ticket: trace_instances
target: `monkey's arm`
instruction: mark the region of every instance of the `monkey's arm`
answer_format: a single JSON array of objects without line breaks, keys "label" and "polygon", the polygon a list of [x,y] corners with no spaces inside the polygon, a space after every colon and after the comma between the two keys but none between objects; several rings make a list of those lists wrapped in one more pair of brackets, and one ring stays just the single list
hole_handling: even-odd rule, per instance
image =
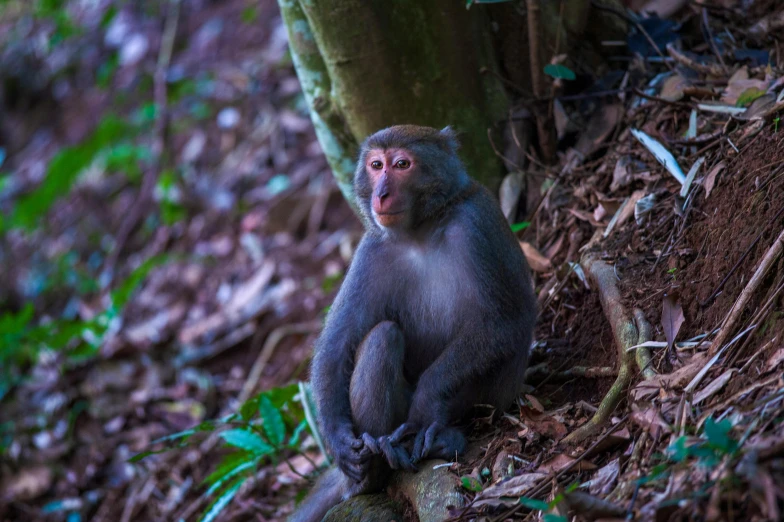
[{"label": "monkey's arm", "polygon": [[366,240],[358,248],[351,266],[328,315],[325,327],[315,345],[311,374],[312,387],[317,405],[320,428],[327,444],[342,471],[356,481],[360,481],[366,473],[368,457],[363,442],[354,434],[349,395],[349,387],[356,349],[364,336],[372,327],[373,309],[366,296],[370,295],[365,288],[367,279],[366,271],[368,266]]}]

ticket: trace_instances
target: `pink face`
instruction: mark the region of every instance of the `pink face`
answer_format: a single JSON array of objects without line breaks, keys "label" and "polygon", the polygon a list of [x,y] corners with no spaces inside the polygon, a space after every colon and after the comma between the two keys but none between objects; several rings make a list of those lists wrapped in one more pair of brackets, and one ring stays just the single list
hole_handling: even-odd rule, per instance
[{"label": "pink face", "polygon": [[371,206],[375,220],[380,225],[386,227],[395,226],[403,221],[407,208],[404,190],[406,180],[412,175],[416,168],[414,159],[409,152],[403,149],[373,149],[368,152],[366,163],[366,169],[373,187]]}]

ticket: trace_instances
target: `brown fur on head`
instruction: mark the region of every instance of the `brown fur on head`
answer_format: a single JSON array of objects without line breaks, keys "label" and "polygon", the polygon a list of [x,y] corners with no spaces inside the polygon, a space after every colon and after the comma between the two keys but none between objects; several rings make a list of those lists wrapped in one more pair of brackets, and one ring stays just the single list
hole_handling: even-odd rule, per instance
[{"label": "brown fur on head", "polygon": [[412,125],[399,125],[380,130],[366,139],[361,149],[354,182],[358,206],[362,211],[368,228],[411,230],[438,213],[445,203],[469,183],[465,168],[457,155],[458,143],[455,132],[449,127],[439,130],[434,128]]}]

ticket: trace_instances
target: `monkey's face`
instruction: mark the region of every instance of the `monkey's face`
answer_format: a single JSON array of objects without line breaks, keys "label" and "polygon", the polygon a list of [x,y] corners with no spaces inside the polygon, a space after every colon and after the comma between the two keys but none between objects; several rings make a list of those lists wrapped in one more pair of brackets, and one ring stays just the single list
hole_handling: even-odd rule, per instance
[{"label": "monkey's face", "polygon": [[409,151],[399,148],[389,149],[372,149],[367,153],[365,167],[372,189],[370,205],[374,221],[380,226],[389,228],[404,226],[410,213],[411,200],[408,188],[411,178],[416,175],[418,166],[414,157]]}]

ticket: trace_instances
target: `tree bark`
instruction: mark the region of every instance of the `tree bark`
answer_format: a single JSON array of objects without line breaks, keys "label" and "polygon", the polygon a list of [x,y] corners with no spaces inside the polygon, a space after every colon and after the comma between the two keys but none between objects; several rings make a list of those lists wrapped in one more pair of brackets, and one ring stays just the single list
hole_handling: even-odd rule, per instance
[{"label": "tree bark", "polygon": [[[482,11],[476,10],[466,11],[464,3],[457,1],[421,2],[417,0],[397,0],[391,3],[372,0],[279,0],[292,39],[292,51],[300,80],[312,100],[323,99],[336,120],[344,121],[349,134],[358,142],[377,130],[391,125],[408,123],[441,127],[451,124],[461,135],[462,155],[471,176],[493,189],[498,188],[503,172],[487,138],[487,130],[504,118],[508,100],[496,75],[482,74],[482,70],[495,71],[489,29]],[[342,164],[335,172],[339,182],[346,177]],[[320,116],[328,125],[330,117]]]},{"label": "tree bark", "polygon": [[298,0],[279,0],[280,9],[288,33],[290,49],[295,68],[310,110],[311,117],[317,137],[340,189],[346,199],[355,211],[357,210],[353,192],[353,177],[358,149],[357,139],[351,134],[333,96],[332,81],[315,39],[309,22],[302,9]]}]

